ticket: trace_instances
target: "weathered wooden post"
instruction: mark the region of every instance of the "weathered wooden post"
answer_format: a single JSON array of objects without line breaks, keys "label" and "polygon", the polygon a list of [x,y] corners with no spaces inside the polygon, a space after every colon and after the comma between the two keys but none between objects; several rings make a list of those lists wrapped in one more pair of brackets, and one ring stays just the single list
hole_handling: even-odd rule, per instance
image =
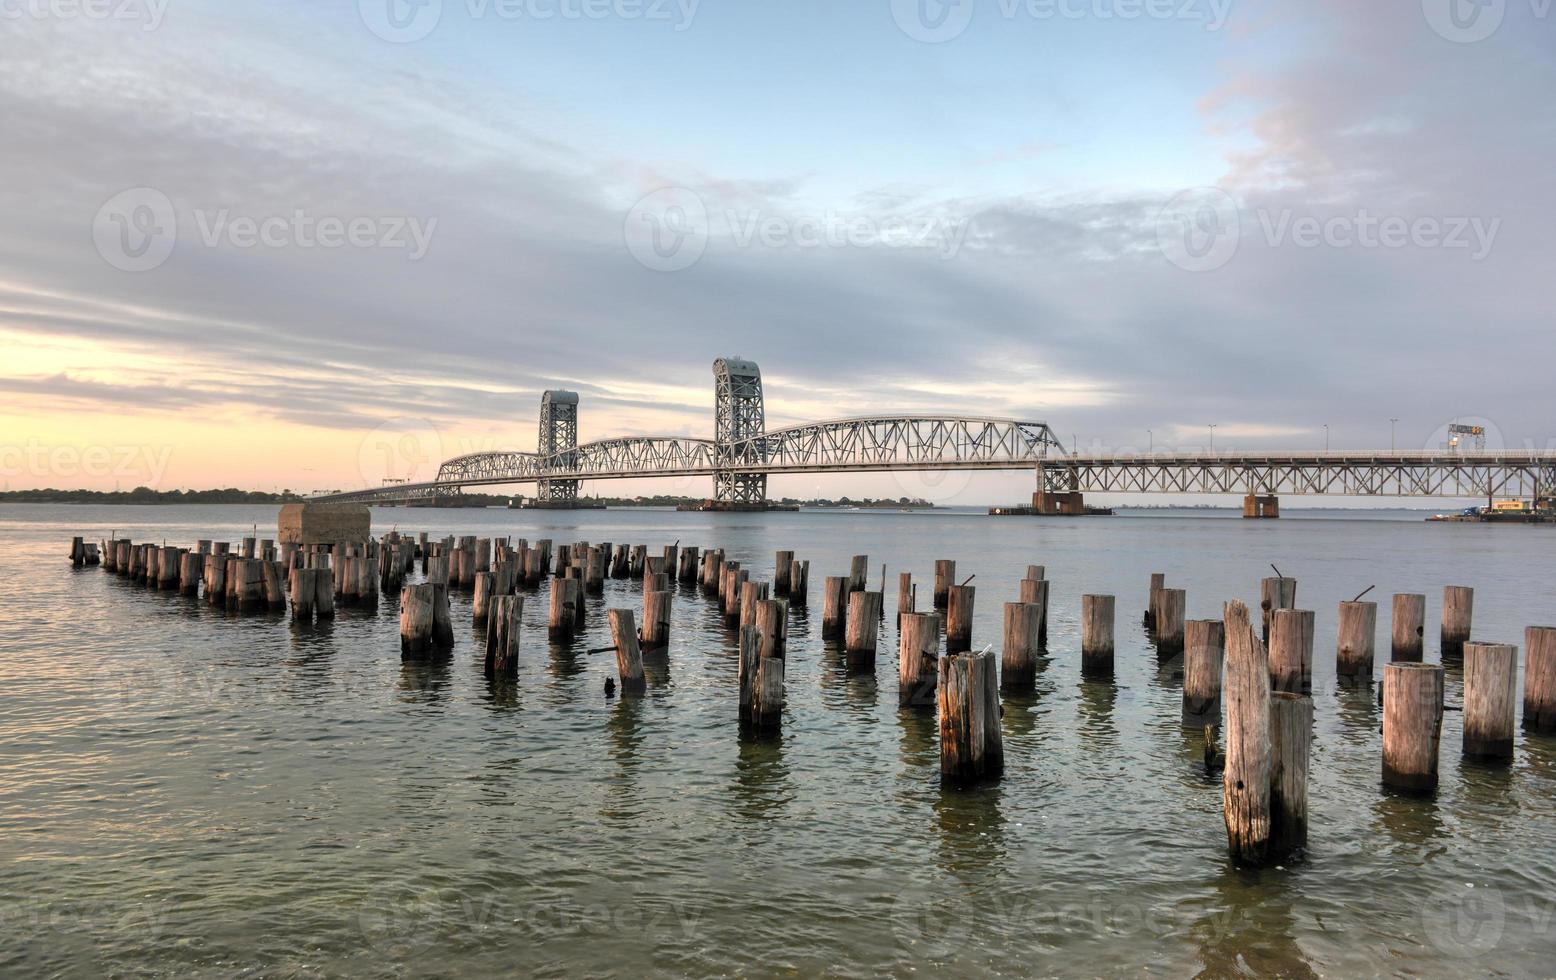
[{"label": "weathered wooden post", "polygon": [[602,594],[605,574],[605,557],[600,547],[591,547],[587,553],[587,562],[585,578],[585,591],[590,594]]},{"label": "weathered wooden post", "polygon": [[290,579],[290,593],[294,620],[301,622],[312,622],[315,611],[315,584],[313,578],[314,569],[295,569]]},{"label": "weathered wooden post", "polygon": [[1466,586],[1446,586],[1444,592],[1440,640],[1441,644],[1441,654],[1444,660],[1456,660],[1462,657],[1471,633],[1474,589]]},{"label": "weathered wooden post", "polygon": [[241,559],[239,585],[237,593],[238,607],[240,611],[252,611],[265,603],[264,578],[264,568],[267,563],[257,559]]},{"label": "weathered wooden post", "polygon": [[1115,596],[1090,594],[1082,596],[1082,675],[1090,677],[1107,677],[1113,674],[1115,647]]},{"label": "weathered wooden post", "polygon": [[726,571],[729,580],[722,600],[722,604],[726,625],[732,627],[740,626],[741,606],[741,597],[745,586],[749,580],[749,570],[737,567]]},{"label": "weathered wooden post", "polygon": [[1039,632],[1043,611],[1039,605],[1025,602],[1008,602],[1004,604],[1003,639],[1000,685],[1002,691],[1029,691],[1035,686],[1037,659],[1041,646]]},{"label": "weathered wooden post", "polygon": [[653,650],[662,650],[668,646],[670,634],[670,622],[672,607],[672,596],[668,590],[644,591],[643,647]]},{"label": "weathered wooden post", "polygon": [[1156,625],[1155,614],[1156,597],[1158,592],[1165,587],[1165,573],[1151,573],[1147,603],[1143,618],[1143,625],[1149,630],[1154,630]]},{"label": "weathered wooden post", "polygon": [[647,558],[647,547],[643,545],[635,545],[630,548],[628,564],[628,577],[634,579],[642,579],[645,570]]},{"label": "weathered wooden post", "polygon": [[848,595],[866,590],[869,568],[869,559],[867,555],[857,555],[852,557],[850,573],[848,579]]},{"label": "weathered wooden post", "polygon": [[1307,789],[1313,721],[1313,703],[1311,697],[1289,692],[1279,692],[1271,694],[1270,725],[1273,766],[1270,799],[1271,811],[1270,858],[1279,860],[1304,850],[1307,842]]},{"label": "weathered wooden post", "polygon": [[178,547],[162,547],[160,554],[158,582],[159,589],[177,589],[179,585],[179,579],[181,552]]},{"label": "weathered wooden post", "polygon": [[946,632],[946,654],[958,654],[972,650],[972,631],[974,606],[976,587],[969,585],[952,585],[948,591],[948,608]]},{"label": "weathered wooden post", "polygon": [[1280,576],[1261,579],[1261,605],[1264,642],[1268,643],[1272,613],[1276,610],[1294,608],[1296,602],[1297,580]]},{"label": "weathered wooden post", "polygon": [[1463,754],[1473,759],[1496,761],[1510,760],[1513,756],[1517,679],[1518,649],[1514,645],[1472,642],[1463,645],[1464,669],[1464,709]]},{"label": "weathered wooden post", "polygon": [[948,609],[949,597],[949,589],[955,584],[956,570],[956,561],[943,559],[935,561],[935,572],[933,602],[936,609]]},{"label": "weathered wooden post", "polygon": [[286,586],[281,574],[281,567],[278,562],[267,560],[261,560],[261,569],[263,590],[266,603],[271,609],[285,609],[287,598]]},{"label": "weathered wooden post", "polygon": [[933,709],[936,703],[935,695],[937,684],[939,651],[940,616],[936,613],[907,613],[901,619],[899,625],[899,707]]},{"label": "weathered wooden post", "polygon": [[227,560],[224,556],[216,555],[205,555],[204,580],[206,598],[207,604],[218,605],[225,601],[226,587],[226,572]]},{"label": "weathered wooden post", "polygon": [[679,582],[695,582],[697,574],[698,550],[694,547],[687,546],[680,551],[677,578]]},{"label": "weathered wooden post", "polygon": [[612,609],[607,612],[615,650],[622,694],[640,693],[646,690],[646,682],[637,632],[632,611],[627,609]]},{"label": "weathered wooden post", "polygon": [[[942,783],[956,788],[999,779],[1003,772],[1003,751],[995,657],[991,651],[976,653],[969,650],[943,656],[938,660],[937,689]],[[948,600],[954,609],[956,587],[952,587]]]},{"label": "weathered wooden post", "polygon": [[586,600],[583,578],[583,572],[575,566],[567,571],[564,581],[571,581],[575,584],[566,592],[567,602],[571,604],[574,618],[574,630],[581,629],[585,624]]},{"label": "weathered wooden post", "polygon": [[1312,610],[1278,609],[1272,613],[1268,654],[1270,664],[1272,691],[1312,694],[1312,667],[1315,621],[1315,614]]},{"label": "weathered wooden post", "polygon": [[179,586],[182,593],[189,595],[197,594],[203,572],[203,556],[197,552],[183,552],[179,558]]},{"label": "weathered wooden post", "polygon": [[1271,830],[1270,792],[1274,763],[1270,724],[1270,699],[1269,670],[1265,648],[1249,622],[1247,610],[1240,600],[1227,603],[1224,618],[1226,652],[1224,693],[1226,709],[1226,760],[1223,781],[1223,804],[1230,856],[1237,862],[1254,865],[1263,864],[1269,855]]},{"label": "weathered wooden post", "polygon": [[900,630],[902,617],[915,613],[916,595],[913,586],[911,572],[901,572],[899,576],[898,603],[897,610],[898,625]]},{"label": "weathered wooden post", "polygon": [[789,598],[792,605],[802,608],[806,607],[808,596],[808,575],[810,564],[809,560],[793,562],[790,567],[790,583]]},{"label": "weathered wooden post", "polygon": [[1384,666],[1383,781],[1385,785],[1398,790],[1426,793],[1434,792],[1438,783],[1439,749],[1443,711],[1445,670],[1441,665],[1406,661],[1395,661]]},{"label": "weathered wooden post", "polygon": [[1340,603],[1339,614],[1336,667],[1337,675],[1342,681],[1371,681],[1374,667],[1376,638],[1377,604],[1373,602],[1350,601]]},{"label": "weathered wooden post", "polygon": [[762,643],[763,656],[786,657],[787,623],[788,603],[783,600],[762,598],[757,604],[754,623],[758,630]]},{"label": "weathered wooden post", "polygon": [[717,594],[723,576],[724,552],[720,549],[710,549],[704,553],[704,560],[702,572],[702,586],[704,594]]},{"label": "weathered wooden post", "polygon": [[1156,630],[1159,655],[1166,657],[1180,655],[1184,649],[1184,627],[1186,611],[1186,590],[1180,589],[1162,588],[1158,593],[1157,623]]},{"label": "weathered wooden post", "polygon": [[1523,729],[1539,733],[1556,733],[1556,627],[1528,627],[1525,634],[1526,642],[1525,691],[1522,722]]},{"label": "weathered wooden post", "polygon": [[874,672],[880,615],[883,605],[883,593],[866,590],[851,593],[848,600],[845,646],[849,670],[857,672]]},{"label": "weathered wooden post", "polygon": [[574,635],[575,615],[572,607],[571,594],[577,587],[577,579],[564,578],[553,580],[550,592],[548,614],[548,635],[553,640],[569,639]]},{"label": "weathered wooden post", "polygon": [[400,629],[402,658],[423,656],[434,648],[434,594],[437,586],[427,584],[406,586],[402,588],[400,606]]},{"label": "weathered wooden post", "polygon": [[475,545],[474,558],[474,570],[472,574],[472,585],[474,580],[474,574],[490,570],[492,543],[491,538],[478,538]]},{"label": "weathered wooden post", "polygon": [[1182,711],[1182,725],[1188,729],[1220,724],[1223,665],[1225,653],[1225,626],[1222,620],[1192,620],[1185,624],[1185,654]]},{"label": "weathered wooden post", "polygon": [[789,550],[780,550],[776,552],[775,571],[773,582],[773,594],[775,598],[783,598],[789,594],[791,569],[794,557],[794,552]]},{"label": "weathered wooden post", "polygon": [[736,609],[737,625],[741,627],[755,624],[757,607],[758,603],[768,599],[769,583],[761,582],[753,582],[748,579],[741,583]]},{"label": "weathered wooden post", "polygon": [[72,537],[69,556],[73,567],[83,567],[85,564],[85,539],[82,535]]},{"label": "weathered wooden post", "polygon": [[827,576],[824,580],[824,598],[822,628],[823,638],[834,639],[842,637],[845,630],[847,615],[847,598],[848,578],[841,576]]},{"label": "weathered wooden post", "polygon": [[[313,606],[315,616],[319,618],[333,618],[335,614],[335,600],[331,570],[327,567],[321,567],[310,570],[314,589],[314,597]],[[319,556],[327,560],[328,556]]]},{"label": "weathered wooden post", "polygon": [[758,655],[755,677],[751,687],[751,718],[750,725],[754,734],[764,735],[776,733],[780,730],[784,697],[784,682],[785,658],[769,656],[763,648]]},{"label": "weathered wooden post", "polygon": [[1045,579],[1028,578],[1021,581],[1019,588],[1020,603],[1038,606],[1039,611],[1038,632],[1038,645],[1046,649],[1048,630],[1048,612],[1050,588],[1050,582]]},{"label": "weathered wooden post", "polygon": [[241,540],[241,550],[240,557],[244,559],[252,559],[256,557],[257,538],[253,537],[243,537]]},{"label": "weathered wooden post", "polygon": [[754,624],[743,628],[739,631],[737,641],[737,684],[739,703],[739,717],[742,724],[747,724],[752,720],[753,690],[759,668],[761,641],[759,630]]},{"label": "weathered wooden post", "polygon": [[482,571],[476,573],[474,579],[474,595],[472,601],[473,625],[481,628],[487,624],[490,608],[494,594],[494,575],[490,572]]},{"label": "weathered wooden post", "polygon": [[1421,662],[1423,658],[1423,645],[1425,613],[1425,596],[1421,594],[1397,594],[1393,596],[1391,633],[1392,647],[1392,661]]},{"label": "weathered wooden post", "polygon": [[520,649],[522,613],[524,598],[517,595],[493,597],[487,628],[487,637],[485,663],[485,674],[492,678],[511,679],[516,677]]}]

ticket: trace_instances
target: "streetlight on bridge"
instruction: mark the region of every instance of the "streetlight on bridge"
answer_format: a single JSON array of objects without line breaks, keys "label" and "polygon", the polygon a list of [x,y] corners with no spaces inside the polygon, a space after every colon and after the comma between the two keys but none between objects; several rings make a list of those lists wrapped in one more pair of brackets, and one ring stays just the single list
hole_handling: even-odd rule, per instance
[{"label": "streetlight on bridge", "polygon": [[1214,454],[1214,430],[1219,424],[1209,424],[1209,439],[1210,437],[1209,449],[1210,453]]},{"label": "streetlight on bridge", "polygon": [[1396,429],[1399,418],[1391,418],[1391,452],[1396,451]]},{"label": "streetlight on bridge", "polygon": [[1328,452],[1330,448],[1330,426],[1324,423],[1323,428],[1325,436],[1325,447],[1324,445],[1325,452]]}]

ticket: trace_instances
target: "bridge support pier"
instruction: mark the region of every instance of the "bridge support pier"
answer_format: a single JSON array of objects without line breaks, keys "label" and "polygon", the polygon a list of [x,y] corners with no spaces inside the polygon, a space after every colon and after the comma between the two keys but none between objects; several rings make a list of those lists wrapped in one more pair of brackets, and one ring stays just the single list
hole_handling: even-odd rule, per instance
[{"label": "bridge support pier", "polygon": [[1036,514],[1049,516],[1083,516],[1086,512],[1083,493],[1076,491],[1051,491],[1039,490],[1034,492],[1032,499],[1032,509]]},{"label": "bridge support pier", "polygon": [[1273,494],[1249,494],[1245,496],[1243,514],[1244,519],[1274,519],[1279,518],[1279,497]]}]

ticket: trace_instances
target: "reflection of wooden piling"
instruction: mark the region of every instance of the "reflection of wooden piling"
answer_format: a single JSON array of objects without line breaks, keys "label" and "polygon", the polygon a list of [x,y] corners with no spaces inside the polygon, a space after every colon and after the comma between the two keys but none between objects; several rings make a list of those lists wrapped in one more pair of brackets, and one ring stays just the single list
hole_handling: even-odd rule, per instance
[{"label": "reflection of wooden piling", "polygon": [[1220,724],[1223,665],[1225,653],[1225,626],[1221,620],[1194,620],[1186,622],[1182,724],[1190,729]]},{"label": "reflection of wooden piling", "polygon": [[1377,604],[1373,602],[1350,601],[1340,603],[1339,612],[1336,665],[1337,676],[1344,680],[1371,680],[1374,670],[1377,615]]},{"label": "reflection of wooden piling", "polygon": [[1501,761],[1513,758],[1518,656],[1517,647],[1509,644],[1469,643],[1461,648],[1464,659],[1464,701],[1463,750],[1465,756],[1476,759]]},{"label": "reflection of wooden piling", "polygon": [[829,576],[824,578],[824,597],[822,627],[823,638],[836,639],[844,635],[847,613],[848,578],[843,576]]},{"label": "reflection of wooden piling", "polygon": [[1425,596],[1420,594],[1395,594],[1393,598],[1391,632],[1392,661],[1421,662],[1423,658],[1423,644],[1425,613]]},{"label": "reflection of wooden piling", "polygon": [[1463,586],[1447,586],[1444,590],[1440,639],[1442,658],[1455,660],[1463,656],[1465,646],[1471,634],[1474,589]]},{"label": "reflection of wooden piling", "polygon": [[632,611],[625,609],[612,609],[607,612],[615,650],[621,689],[624,694],[641,692],[647,690],[639,642]]},{"label": "reflection of wooden piling", "polygon": [[1006,602],[1003,611],[1003,644],[1000,683],[1002,691],[1024,691],[1032,689],[1035,683],[1038,652],[1041,647],[1039,632],[1043,610],[1036,604],[1024,602]]},{"label": "reflection of wooden piling", "polygon": [[1113,672],[1115,647],[1115,597],[1111,595],[1092,595],[1082,596],[1082,676],[1100,677],[1111,676]]},{"label": "reflection of wooden piling", "polygon": [[969,585],[952,585],[948,591],[948,607],[946,633],[946,653],[951,654],[959,654],[972,649],[972,631],[974,606],[976,587]]},{"label": "reflection of wooden piling", "polygon": [[938,673],[940,617],[937,613],[909,613],[902,617],[899,624],[899,706],[926,709],[934,709]]},{"label": "reflection of wooden piling", "polygon": [[[942,783],[954,786],[967,786],[998,779],[1003,773],[1003,754],[996,660],[992,652],[975,653],[967,651],[945,655],[938,660],[937,687]],[[956,601],[954,587],[948,598],[954,607]]]},{"label": "reflection of wooden piling", "polygon": [[1526,730],[1543,733],[1556,732],[1556,627],[1528,627],[1525,634],[1526,642],[1525,689],[1522,724]]},{"label": "reflection of wooden piling", "polygon": [[1268,653],[1271,673],[1272,690],[1301,694],[1312,694],[1312,665],[1315,623],[1315,614],[1312,610],[1279,609],[1272,613]]}]

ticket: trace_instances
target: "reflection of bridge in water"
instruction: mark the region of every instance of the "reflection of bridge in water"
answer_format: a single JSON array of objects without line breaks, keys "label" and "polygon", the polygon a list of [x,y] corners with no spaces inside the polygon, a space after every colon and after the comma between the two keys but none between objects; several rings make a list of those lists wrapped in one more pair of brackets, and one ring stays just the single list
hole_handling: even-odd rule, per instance
[{"label": "reflection of bridge in water", "polygon": [[536,483],[539,506],[576,507],[581,480],[705,476],[713,477],[714,508],[759,509],[765,505],[769,474],[953,470],[1030,470],[1038,477],[1033,510],[1053,514],[1082,512],[1086,492],[1244,494],[1247,516],[1277,516],[1277,495],[1320,495],[1556,498],[1556,453],[1460,452],[1191,453],[1107,455],[1069,455],[1046,423],[974,416],[903,415],[840,419],[766,430],[761,373],[754,362],[726,357],[715,362],[715,438],[641,436],[577,444],[579,396],[567,391],[547,391],[542,398],[538,452],[485,452],[444,461],[434,482],[396,484],[315,499],[375,503],[424,500],[457,495],[463,487]]}]

